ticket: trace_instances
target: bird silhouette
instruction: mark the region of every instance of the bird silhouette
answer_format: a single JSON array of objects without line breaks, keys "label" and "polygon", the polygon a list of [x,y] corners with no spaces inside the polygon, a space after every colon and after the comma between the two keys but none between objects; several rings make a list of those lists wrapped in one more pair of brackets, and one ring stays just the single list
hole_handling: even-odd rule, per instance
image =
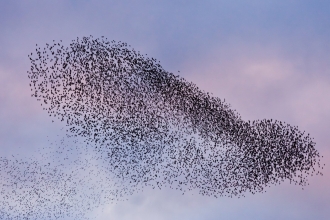
[{"label": "bird silhouette", "polygon": [[32,94],[42,105],[49,115],[56,118],[67,126],[67,136],[73,143],[69,144],[63,139],[51,155],[39,152],[51,161],[47,165],[34,161],[19,161],[0,158],[1,180],[4,184],[1,193],[2,200],[0,214],[1,219],[33,219],[42,218],[55,219],[65,216],[70,216],[77,219],[83,219],[86,211],[108,203],[123,200],[126,196],[149,187],[161,189],[167,187],[182,191],[183,195],[190,191],[197,191],[202,195],[218,197],[242,197],[249,193],[265,192],[265,188],[288,180],[296,185],[305,186],[309,175],[320,174],[320,155],[312,138],[297,128],[281,121],[267,120],[246,121],[223,100],[199,89],[196,85],[180,77],[164,70],[156,59],[143,56],[125,43],[110,41],[103,37],[95,39],[91,36],[73,40],[67,48],[60,43],[46,44],[45,48],[36,47],[36,55],[30,54],[31,67],[28,73]]}]

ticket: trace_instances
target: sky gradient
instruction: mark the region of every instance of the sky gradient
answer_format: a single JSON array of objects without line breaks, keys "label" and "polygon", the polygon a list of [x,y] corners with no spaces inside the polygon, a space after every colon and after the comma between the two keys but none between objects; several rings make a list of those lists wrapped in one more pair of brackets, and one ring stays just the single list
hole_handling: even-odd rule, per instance
[{"label": "sky gradient", "polygon": [[198,87],[224,100],[239,112],[244,120],[269,119],[277,119],[298,127],[315,137],[316,147],[323,156],[322,162],[326,164],[323,170],[323,176],[314,176],[309,179],[310,185],[303,190],[299,187],[287,183],[269,188],[266,193],[254,195],[249,194],[244,198],[212,198],[189,194],[182,196],[180,192],[168,189],[158,190],[147,189],[132,196],[126,201],[104,207],[104,211],[94,210],[90,215],[100,220],[111,219],[279,219],[328,219],[330,215],[330,171],[328,162],[330,158],[330,29],[330,2],[324,1],[291,0],[215,1],[123,1],[0,1],[0,157],[30,157],[42,161],[36,150],[46,147],[52,142],[60,140],[61,130],[66,125],[59,122],[52,123],[50,118],[37,101],[31,97],[27,71],[31,67],[27,55],[35,51],[35,46],[61,40],[68,45],[74,38],[92,35],[96,38],[104,36],[111,40],[126,42],[141,53],[159,60],[164,69],[195,83]]}]

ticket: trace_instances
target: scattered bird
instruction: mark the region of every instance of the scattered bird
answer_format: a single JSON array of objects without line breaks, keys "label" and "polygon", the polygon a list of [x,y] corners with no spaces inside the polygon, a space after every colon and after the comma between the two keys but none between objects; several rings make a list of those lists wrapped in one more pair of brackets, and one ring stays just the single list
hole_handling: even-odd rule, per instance
[{"label": "scattered bird", "polygon": [[148,186],[161,189],[168,187],[185,192],[193,190],[207,196],[216,196],[241,197],[249,193],[265,192],[266,187],[278,184],[286,180],[301,186],[306,186],[308,176],[314,173],[323,175],[315,168],[320,167],[320,156],[311,137],[294,126],[275,120],[244,121],[239,114],[224,101],[200,89],[194,84],[180,77],[164,70],[156,59],[145,57],[125,43],[110,41],[105,38],[95,39],[92,36],[74,39],[68,48],[54,41],[43,49],[36,48],[36,55],[30,54],[31,67],[28,73],[33,97],[40,101],[49,114],[67,125],[67,134],[75,144],[65,144],[64,140],[57,144],[56,154],[42,156],[46,158],[52,158],[52,162],[45,165],[35,161],[19,161],[12,159],[0,158],[2,192],[1,190],[0,219],[36,219],[40,218],[55,219],[65,216],[72,216],[77,219],[84,219],[84,213],[105,204],[123,199],[125,195],[129,195]]}]

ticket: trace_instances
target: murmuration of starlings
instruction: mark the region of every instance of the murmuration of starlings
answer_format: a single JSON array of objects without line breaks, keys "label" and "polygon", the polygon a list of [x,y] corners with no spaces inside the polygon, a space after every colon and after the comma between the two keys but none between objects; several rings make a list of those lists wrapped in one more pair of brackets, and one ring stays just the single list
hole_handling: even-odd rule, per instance
[{"label": "murmuration of starlings", "polygon": [[[55,172],[48,166],[35,164],[34,170],[44,170],[44,174],[39,173],[31,184],[36,184],[35,193],[29,196],[35,198],[35,207],[41,207],[53,198],[51,194],[56,194],[58,201],[50,204],[57,207],[41,212],[54,218],[54,211],[59,215],[69,215],[75,210],[86,209],[88,201],[98,206],[121,198],[147,186],[157,188],[169,187],[186,193],[190,191],[209,196],[243,197],[247,194],[265,192],[266,187],[279,184],[286,180],[302,187],[308,184],[307,177],[314,174],[321,174],[320,155],[315,146],[316,144],[310,136],[296,127],[280,121],[268,119],[250,121],[246,121],[223,100],[199,89],[196,85],[163,69],[157,60],[144,56],[127,44],[121,42],[109,41],[104,37],[95,39],[92,36],[74,40],[68,47],[54,41],[43,48],[37,47],[36,52],[30,54],[31,68],[28,73],[33,98],[37,99],[49,114],[66,124],[68,137],[84,140],[80,144],[93,153],[93,161],[81,162],[77,170],[93,169],[93,180],[88,180],[73,172],[69,175],[65,174],[65,166]],[[84,184],[90,186],[88,198],[81,198],[81,192],[84,188]],[[28,216],[29,210],[36,215],[37,211],[20,208],[19,216]],[[61,143],[61,148],[66,151],[73,151],[73,146]],[[20,173],[12,177],[11,187],[24,174]],[[118,189],[108,187],[110,179],[106,175],[111,176],[112,185]],[[55,185],[56,178],[67,182]],[[21,206],[28,205],[27,199],[22,199]],[[40,191],[46,189],[46,185],[53,189],[46,192]],[[6,164],[2,159],[2,167]],[[1,205],[7,209],[9,205]]]}]

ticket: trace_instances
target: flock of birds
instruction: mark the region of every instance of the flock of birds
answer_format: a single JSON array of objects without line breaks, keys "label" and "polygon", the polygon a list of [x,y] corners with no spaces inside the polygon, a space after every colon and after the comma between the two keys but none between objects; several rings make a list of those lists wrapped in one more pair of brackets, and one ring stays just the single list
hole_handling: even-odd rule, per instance
[{"label": "flock of birds", "polygon": [[203,195],[219,197],[223,196],[240,197],[250,193],[264,192],[267,186],[278,184],[286,180],[301,186],[306,186],[308,175],[319,174],[320,156],[311,137],[297,128],[283,122],[270,120],[243,121],[238,113],[222,100],[206,92],[202,91],[194,84],[164,70],[156,59],[144,57],[125,43],[110,41],[103,37],[95,39],[91,36],[73,40],[68,48],[55,41],[44,48],[37,47],[35,56],[29,55],[31,62],[31,68],[28,72],[32,94],[49,114],[66,123],[68,139],[57,142],[57,150],[42,158],[53,158],[52,163],[44,164],[40,162],[0,158],[1,177],[0,219],[56,219],[68,216],[78,219],[88,218],[85,213],[110,202],[115,202],[147,186],[161,189],[165,187],[181,190],[183,194],[190,190],[197,191]]}]

